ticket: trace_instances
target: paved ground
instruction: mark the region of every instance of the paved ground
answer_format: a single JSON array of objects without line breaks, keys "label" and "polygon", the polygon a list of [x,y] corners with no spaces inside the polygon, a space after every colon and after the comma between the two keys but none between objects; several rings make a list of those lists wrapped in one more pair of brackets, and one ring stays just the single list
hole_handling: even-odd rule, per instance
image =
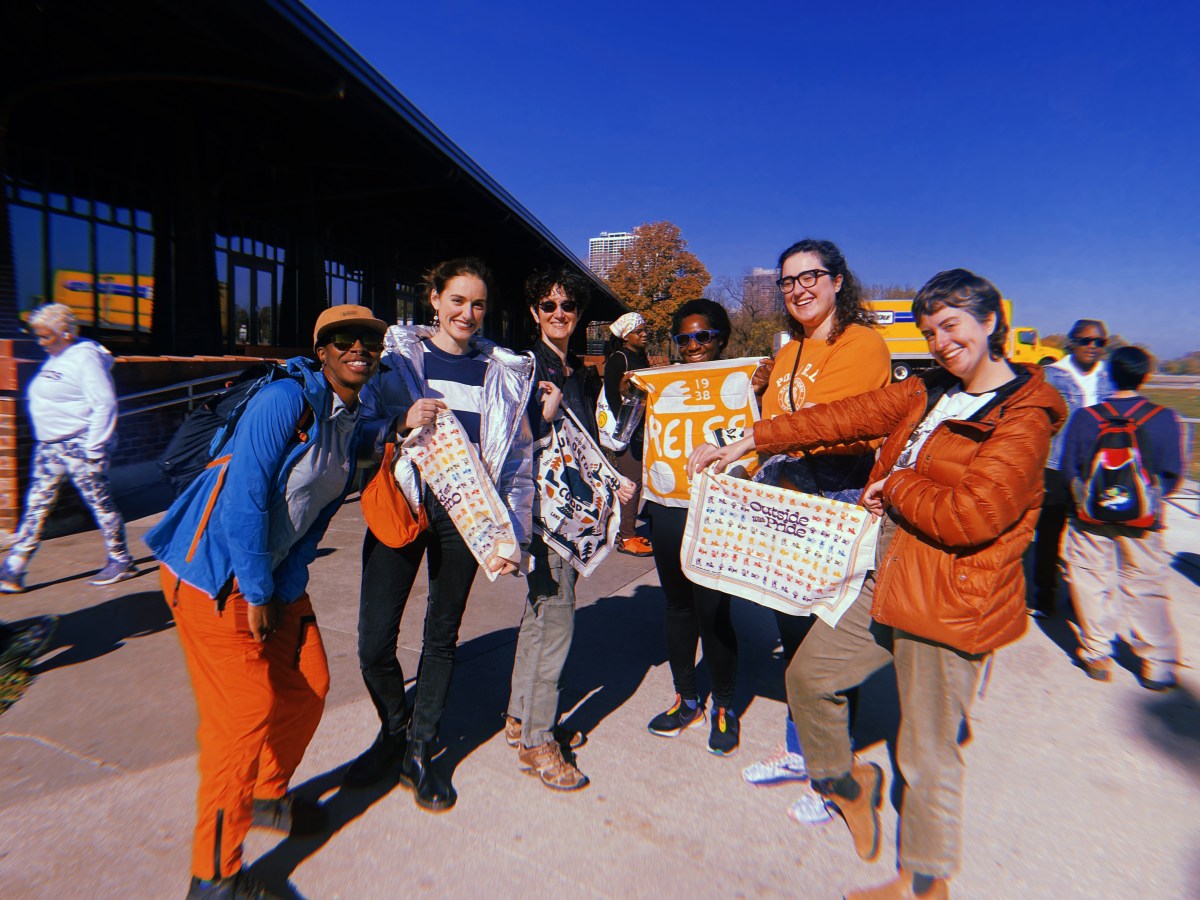
[{"label": "paved ground", "polygon": [[[355,633],[362,523],[357,503],[340,512],[314,571],[312,589],[330,659],[333,685],[325,717],[296,778],[300,790],[325,799],[334,823],[330,833],[304,842],[253,831],[247,855],[269,884],[304,897],[388,898],[405,895],[515,897],[840,897],[843,889],[884,881],[892,871],[896,813],[885,807],[887,848],[877,865],[859,863],[843,825],[797,826],[784,813],[803,787],[752,788],[741,782],[740,769],[771,750],[783,732],[782,672],[769,613],[737,600],[743,742],[740,754],[727,760],[705,753],[706,729],[668,741],[648,735],[644,724],[673,697],[661,637],[663,599],[651,564],[619,555],[581,586],[576,643],[565,680],[570,724],[591,734],[578,759],[594,783],[580,794],[556,795],[520,773],[500,733],[524,581],[478,582],[467,613],[443,738],[460,800],[454,811],[436,816],[422,812],[402,787],[338,791],[342,767],[370,742],[377,727],[356,670]],[[33,564],[30,594],[0,600],[0,616],[11,621],[51,611],[63,616],[58,639],[28,694],[0,720],[0,897],[182,897],[186,889],[196,776],[195,712],[180,649],[148,558],[146,576],[105,589],[85,585],[102,560],[98,537],[92,532],[49,541]],[[1071,664],[1068,626],[1058,620],[999,653],[986,697],[975,706],[968,765],[965,865],[953,888],[959,897],[1200,897],[1200,677],[1185,667],[1179,691],[1151,695],[1123,668],[1108,685],[1091,682]],[[1176,513],[1170,534],[1175,615],[1189,660],[1200,651],[1200,523]],[[884,674],[867,689],[856,742],[889,773],[896,716],[893,680]],[[414,595],[402,626],[402,663],[414,673],[425,598]],[[134,546],[152,521],[131,524]]]}]

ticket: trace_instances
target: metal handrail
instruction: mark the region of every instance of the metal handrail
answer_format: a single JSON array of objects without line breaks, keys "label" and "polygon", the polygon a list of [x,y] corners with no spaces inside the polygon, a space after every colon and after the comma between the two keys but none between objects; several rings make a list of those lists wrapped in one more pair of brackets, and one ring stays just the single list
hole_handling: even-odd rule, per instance
[{"label": "metal handrail", "polygon": [[[130,409],[120,410],[118,416],[128,416],[187,403],[189,412],[193,409],[196,402],[200,402],[220,392],[231,375],[236,373],[225,372],[186,381],[174,383],[147,390],[122,395],[117,398],[118,405],[133,400],[179,391],[186,391],[182,396]],[[196,391],[199,386],[220,383],[220,386],[204,391]]]}]

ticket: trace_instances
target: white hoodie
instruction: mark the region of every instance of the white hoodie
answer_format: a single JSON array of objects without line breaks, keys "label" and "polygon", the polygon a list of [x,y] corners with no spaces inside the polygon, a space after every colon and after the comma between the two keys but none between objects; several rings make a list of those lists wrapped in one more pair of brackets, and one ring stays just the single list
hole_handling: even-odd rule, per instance
[{"label": "white hoodie", "polygon": [[115,390],[110,371],[113,364],[112,354],[105,348],[92,340],[76,339],[60,355],[49,357],[39,370],[27,389],[28,408],[37,442],[53,442],[81,436],[86,454],[93,459],[102,457],[115,429],[117,418]]}]

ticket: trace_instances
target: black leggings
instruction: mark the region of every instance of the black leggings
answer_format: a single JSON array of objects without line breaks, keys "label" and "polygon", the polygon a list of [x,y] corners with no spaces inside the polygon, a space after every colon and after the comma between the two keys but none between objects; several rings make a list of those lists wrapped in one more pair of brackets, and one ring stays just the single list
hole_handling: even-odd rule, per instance
[{"label": "black leggings", "polygon": [[686,578],[681,569],[680,556],[687,510],[647,502],[646,507],[651,516],[651,530],[654,558],[661,585],[666,597],[665,633],[668,658],[676,691],[685,699],[697,699],[695,660],[698,641],[702,642],[704,659],[710,674],[713,707],[732,707],[737,663],[737,641],[731,618],[731,597],[727,594],[697,585]]}]

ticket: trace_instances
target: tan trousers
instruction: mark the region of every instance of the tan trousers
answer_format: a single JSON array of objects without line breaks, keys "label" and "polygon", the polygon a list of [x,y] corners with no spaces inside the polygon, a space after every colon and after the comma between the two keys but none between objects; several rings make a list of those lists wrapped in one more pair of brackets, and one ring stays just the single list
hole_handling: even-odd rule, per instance
[{"label": "tan trousers", "polygon": [[1145,676],[1159,681],[1173,675],[1179,656],[1179,639],[1170,614],[1170,600],[1167,590],[1168,561],[1162,531],[1146,531],[1116,526],[1086,525],[1072,519],[1067,533],[1066,558],[1069,566],[1071,595],[1078,621],[1083,654],[1093,659],[1111,656],[1113,637],[1127,634],[1135,651],[1146,664]]},{"label": "tan trousers", "polygon": [[[786,675],[789,704],[812,779],[838,778],[850,772],[853,757],[848,728],[848,708],[844,693],[890,663],[895,663],[901,714],[897,759],[906,785],[900,819],[900,864],[909,870],[937,877],[949,877],[957,871],[962,857],[961,828],[965,767],[959,741],[986,655],[974,656],[874,622],[870,616],[875,584],[873,571],[867,578],[859,598],[834,629],[818,619],[794,656]],[[884,518],[876,558],[881,558],[895,533],[895,524]]]}]

